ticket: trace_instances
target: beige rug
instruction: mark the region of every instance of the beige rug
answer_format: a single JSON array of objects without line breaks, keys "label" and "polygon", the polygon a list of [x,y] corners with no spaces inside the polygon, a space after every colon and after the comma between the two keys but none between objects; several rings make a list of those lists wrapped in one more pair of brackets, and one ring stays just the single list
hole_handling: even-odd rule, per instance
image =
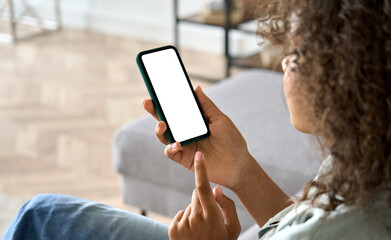
[{"label": "beige rug", "polygon": [[0,193],[0,236],[4,236],[3,235],[11,222],[18,211],[24,203],[24,201],[14,197]]}]

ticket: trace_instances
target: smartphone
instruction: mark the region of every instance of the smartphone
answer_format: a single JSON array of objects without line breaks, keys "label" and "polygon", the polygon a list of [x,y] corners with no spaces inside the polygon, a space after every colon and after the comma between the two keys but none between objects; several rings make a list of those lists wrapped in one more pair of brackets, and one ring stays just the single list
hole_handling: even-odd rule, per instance
[{"label": "smartphone", "polygon": [[160,120],[165,122],[167,127],[166,134],[167,138],[170,143],[179,142],[184,146],[194,142],[202,140],[210,136],[209,127],[201,108],[200,104],[194,91],[190,80],[183,63],[177,50],[174,46],[165,46],[158,48],[144,51],[139,53],[136,58],[136,61],[149,93],[152,100],[158,116]]}]

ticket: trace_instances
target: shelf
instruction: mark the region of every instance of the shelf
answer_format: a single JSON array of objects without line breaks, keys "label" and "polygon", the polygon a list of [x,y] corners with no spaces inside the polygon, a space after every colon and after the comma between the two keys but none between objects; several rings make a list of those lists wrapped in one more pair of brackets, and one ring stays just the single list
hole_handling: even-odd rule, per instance
[{"label": "shelf", "polygon": [[[263,63],[261,57],[260,53],[254,54],[249,56],[241,57],[231,57],[229,46],[230,46],[230,31],[239,31],[240,33],[249,34],[253,35],[255,37],[258,28],[256,19],[252,19],[246,18],[239,22],[232,22],[233,18],[231,16],[230,21],[229,27],[227,27],[225,22],[217,23],[211,23],[205,21],[202,13],[200,12],[193,14],[179,17],[178,10],[178,4],[179,0],[173,0],[174,4],[175,30],[175,45],[179,47],[179,25],[181,22],[199,25],[209,26],[222,28],[224,31],[224,41],[225,67],[225,77],[228,77],[230,74],[230,70],[232,67],[243,68],[260,68],[269,69],[275,71],[282,71],[280,61],[279,63],[277,59],[273,64],[268,64],[269,61]],[[217,79],[195,74],[190,74],[193,76],[200,79],[208,81],[214,81]],[[227,4],[231,0],[223,0]],[[221,16],[222,18],[225,16]]]},{"label": "shelf", "polygon": [[273,64],[270,66],[265,66],[262,62],[260,55],[260,53],[258,53],[245,57],[240,57],[232,58],[232,66],[234,66],[242,68],[260,68],[267,69],[275,71],[282,71],[281,64],[277,63]]},{"label": "shelf", "polygon": [[[225,24],[220,24],[208,23],[204,21],[201,13],[197,13],[197,14],[190,15],[186,17],[181,18],[177,18],[177,21],[180,22],[185,22],[195,24],[213,26],[218,27],[225,28]],[[241,22],[236,24],[232,24],[230,25],[230,29],[233,29],[241,31],[248,33],[254,34],[257,32],[246,29],[240,29],[240,25],[243,24],[250,22],[252,20],[245,20]]]},{"label": "shelf", "polygon": [[262,62],[259,53],[244,57],[240,57],[232,58],[232,65],[235,66],[243,68],[258,68],[262,67]]}]

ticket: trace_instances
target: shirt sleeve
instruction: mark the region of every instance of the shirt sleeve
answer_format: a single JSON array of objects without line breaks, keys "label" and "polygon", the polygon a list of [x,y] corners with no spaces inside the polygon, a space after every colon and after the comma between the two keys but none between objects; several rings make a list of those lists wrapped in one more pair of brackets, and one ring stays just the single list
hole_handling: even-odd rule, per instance
[{"label": "shirt sleeve", "polygon": [[[258,234],[259,239],[264,240],[307,240],[314,239],[318,240],[335,239],[352,239],[356,240],[365,239],[391,239],[391,209],[388,204],[388,200],[391,190],[391,183],[375,193],[374,200],[366,211],[357,206],[347,206],[344,204],[339,205],[335,210],[328,212],[321,208],[312,206],[310,200],[290,205],[268,221],[261,229]],[[330,156],[322,163],[318,174],[314,181],[318,181],[320,176],[322,176],[329,171],[332,165],[332,157]],[[321,195],[319,201],[327,201],[327,197],[323,199]]]},{"label": "shirt sleeve", "polygon": [[391,232],[389,228],[389,221],[384,221],[388,215],[381,212],[368,212],[362,211],[355,207],[348,207],[341,205],[334,211],[327,213],[321,208],[305,208],[301,206],[295,208],[291,208],[289,212],[284,214],[284,217],[280,219],[278,223],[266,225],[262,228],[259,234],[260,239],[277,240],[281,239],[288,240],[304,240],[315,239],[319,240],[334,239],[352,239],[356,240],[365,239],[391,239]]},{"label": "shirt sleeve", "polygon": [[270,219],[269,220],[261,229],[258,233],[259,240],[260,239],[266,239],[270,238],[270,236],[274,235],[275,232],[277,227],[282,219],[293,209],[295,204],[291,204],[291,205],[284,209],[276,215]]}]

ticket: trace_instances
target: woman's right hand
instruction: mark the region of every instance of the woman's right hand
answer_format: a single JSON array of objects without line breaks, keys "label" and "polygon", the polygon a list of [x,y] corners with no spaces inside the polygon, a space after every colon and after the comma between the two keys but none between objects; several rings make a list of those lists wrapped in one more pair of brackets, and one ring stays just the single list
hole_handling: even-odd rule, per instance
[{"label": "woman's right hand", "polygon": [[179,143],[169,144],[165,134],[166,128],[165,122],[159,120],[151,99],[144,99],[142,103],[145,110],[149,112],[158,121],[155,131],[157,137],[163,144],[167,145],[165,149],[164,154],[169,158],[180,164],[189,170],[194,171],[194,156],[197,151],[201,151],[205,156],[209,179],[215,183],[226,187],[233,190],[240,182],[242,178],[241,174],[250,162],[254,160],[248,151],[246,141],[231,120],[217,108],[215,104],[205,95],[200,86],[196,86],[195,91],[209,125],[210,133],[210,137],[201,141],[195,142],[185,146],[181,147]]}]

